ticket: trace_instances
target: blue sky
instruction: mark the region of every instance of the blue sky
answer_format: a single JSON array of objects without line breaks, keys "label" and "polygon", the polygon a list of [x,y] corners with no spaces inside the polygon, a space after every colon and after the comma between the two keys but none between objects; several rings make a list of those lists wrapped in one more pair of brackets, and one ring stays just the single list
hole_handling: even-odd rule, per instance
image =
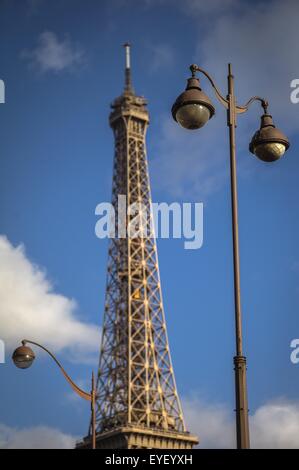
[{"label": "blue sky", "polygon": [[[287,430],[281,441],[266,442],[267,425],[280,425],[276,406],[294,420],[299,430],[299,367],[290,363],[290,341],[299,336],[298,159],[299,106],[290,102],[290,81],[299,77],[296,55],[298,4],[294,1],[279,2],[213,1],[130,0],[96,1],[1,0],[0,5],[0,77],[6,84],[6,103],[0,106],[1,146],[0,171],[0,229],[2,248],[2,280],[12,279],[14,289],[4,283],[0,297],[0,337],[7,342],[9,355],[13,342],[29,331],[41,337],[58,354],[75,380],[88,387],[87,381],[97,364],[97,338],[94,326],[101,326],[104,301],[107,242],[98,240],[94,233],[96,204],[110,200],[112,175],[113,137],[108,122],[110,102],[122,92],[124,77],[124,55],[121,44],[131,41],[134,90],[148,99],[151,122],[147,138],[147,146],[154,201],[204,202],[204,246],[199,250],[184,250],[183,240],[158,240],[159,256],[164,302],[177,383],[186,410],[192,430],[199,433],[205,446],[232,445],[219,435],[225,426],[232,427],[234,403],[233,373],[234,335],[232,256],[227,135],[225,115],[205,80],[201,84],[216,106],[216,115],[201,132],[191,133],[177,127],[171,120],[170,111],[173,101],[185,86],[189,64],[196,62],[211,72],[225,94],[227,63],[231,60],[235,72],[237,97],[240,105],[257,93],[269,99],[274,121],[291,139],[291,148],[281,161],[269,166],[257,160],[248,152],[248,144],[259,123],[261,111],[257,104],[237,122],[242,296],[245,350],[248,360],[248,384],[253,433],[269,445],[299,447],[299,441]],[[69,436],[83,436],[88,428],[89,407],[74,398],[55,366],[41,354],[33,368],[25,373],[15,369],[9,360],[1,366],[0,444],[19,435],[15,429],[36,429],[39,425],[57,429]],[[74,345],[82,332],[81,359],[74,355]],[[218,432],[207,429],[212,415]],[[15,248],[21,244],[25,247],[23,252]]]}]

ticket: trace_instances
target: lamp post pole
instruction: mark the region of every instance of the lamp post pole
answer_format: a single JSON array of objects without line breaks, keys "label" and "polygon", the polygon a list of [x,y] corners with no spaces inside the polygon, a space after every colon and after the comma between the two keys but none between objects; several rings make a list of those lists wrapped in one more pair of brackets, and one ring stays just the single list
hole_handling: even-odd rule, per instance
[{"label": "lamp post pole", "polygon": [[26,369],[30,367],[33,363],[35,359],[35,355],[31,349],[26,344],[31,344],[40,348],[46,352],[54,361],[57,365],[65,378],[73,390],[77,395],[91,403],[91,413],[92,417],[91,422],[91,429],[92,433],[91,438],[92,449],[96,449],[96,390],[94,374],[92,371],[91,392],[89,393],[84,391],[76,385],[67,373],[63,367],[54,355],[45,347],[38,343],[28,340],[22,340],[22,346],[16,349],[13,354],[12,358],[16,366],[21,369]]},{"label": "lamp post pole", "polygon": [[91,419],[92,439],[92,449],[96,449],[96,401],[96,394],[95,381],[94,372],[92,372],[92,381],[91,400]]},{"label": "lamp post pole", "polygon": [[242,321],[241,299],[240,286],[240,267],[239,244],[238,213],[237,177],[236,162],[236,141],[235,137],[236,119],[236,108],[234,92],[234,79],[232,72],[231,64],[228,65],[228,92],[227,99],[228,103],[227,116],[227,124],[229,128],[230,162],[231,198],[232,214],[233,253],[234,281],[235,324],[236,344],[236,355],[234,358],[235,380],[236,408],[236,422],[237,448],[246,449],[250,448],[248,408],[246,368],[246,358],[243,354]]},{"label": "lamp post pole", "polygon": [[248,409],[246,372],[246,358],[243,354],[242,321],[240,285],[240,269],[239,246],[238,219],[237,175],[236,162],[236,143],[235,134],[237,114],[247,112],[250,105],[256,101],[260,102],[264,112],[262,116],[260,129],[254,135],[249,146],[249,150],[264,162],[273,162],[281,158],[290,145],[286,136],[274,126],[272,116],[268,114],[268,101],[255,95],[242,107],[236,103],[234,91],[234,79],[231,64],[228,65],[228,95],[224,97],[209,74],[194,63],[190,68],[192,75],[188,80],[186,90],[178,96],[172,108],[173,118],[184,128],[194,130],[203,127],[206,123],[215,113],[215,109],[210,99],[201,89],[199,80],[196,76],[196,72],[202,73],[209,81],[218,100],[227,109],[227,123],[229,131],[230,172],[232,219],[233,257],[234,285],[235,322],[236,354],[234,358],[236,406],[236,432],[238,449],[246,449],[250,448]]}]

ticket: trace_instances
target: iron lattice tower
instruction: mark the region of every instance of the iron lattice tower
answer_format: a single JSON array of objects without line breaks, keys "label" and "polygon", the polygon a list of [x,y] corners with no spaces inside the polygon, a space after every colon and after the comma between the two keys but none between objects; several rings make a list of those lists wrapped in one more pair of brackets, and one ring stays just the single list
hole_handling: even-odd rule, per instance
[{"label": "iron lattice tower", "polygon": [[[126,44],[125,88],[123,94],[113,102],[110,123],[115,139],[112,198],[116,221],[124,209],[126,224],[126,232],[136,215],[127,215],[127,207],[140,204],[147,208],[150,217],[142,218],[140,223],[147,224],[147,235],[130,237],[125,233],[117,233],[117,237],[110,240],[104,321],[97,386],[96,424],[97,428],[97,448],[168,448],[187,449],[198,443],[197,438],[186,431],[180,402],[177,392],[169,348],[163,306],[156,243],[154,235],[151,211],[151,197],[145,141],[149,118],[145,99],[135,94],[131,82],[130,59],[130,46]],[[126,196],[127,206],[120,209],[118,201],[118,195]]]}]

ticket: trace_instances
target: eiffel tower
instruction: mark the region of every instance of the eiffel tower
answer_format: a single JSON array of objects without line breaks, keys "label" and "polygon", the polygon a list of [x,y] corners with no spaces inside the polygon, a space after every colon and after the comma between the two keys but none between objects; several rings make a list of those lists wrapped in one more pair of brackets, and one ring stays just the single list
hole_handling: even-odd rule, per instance
[{"label": "eiffel tower", "polygon": [[[112,200],[116,221],[120,215],[118,195],[126,196],[125,218],[126,222],[125,234],[117,233],[118,237],[110,239],[104,320],[97,385],[96,416],[96,447],[100,449],[133,449],[139,448],[176,449],[189,449],[198,443],[198,439],[186,431],[182,410],[176,387],[168,341],[162,298],[156,242],[154,237],[151,207],[151,196],[145,140],[149,117],[144,97],[137,96],[132,88],[130,61],[130,45],[125,43],[126,61],[124,92],[111,104],[110,125],[114,133],[115,147],[113,174]],[[128,230],[136,215],[127,215],[127,207],[140,204],[147,208],[150,216],[140,222],[146,224],[147,236],[127,236]],[[82,448],[90,448],[90,435],[77,447]]]}]

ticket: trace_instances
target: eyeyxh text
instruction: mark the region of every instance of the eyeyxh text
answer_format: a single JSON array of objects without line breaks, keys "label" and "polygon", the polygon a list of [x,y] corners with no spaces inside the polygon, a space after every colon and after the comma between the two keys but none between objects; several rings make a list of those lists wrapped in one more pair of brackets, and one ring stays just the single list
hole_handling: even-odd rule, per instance
[{"label": "eyeyxh text", "polygon": [[125,195],[118,195],[118,199],[114,205],[106,202],[98,204],[94,213],[101,217],[96,224],[95,231],[97,237],[101,239],[106,238],[173,238],[184,239],[184,245],[185,249],[199,249],[203,244],[203,203],[182,203],[174,202],[170,204],[164,202],[160,203],[145,204],[141,201],[127,205],[127,199]]},{"label": "eyeyxh text", "polygon": [[192,455],[180,455],[165,454],[161,455],[150,455],[149,459],[149,463],[152,465],[176,465],[180,464],[182,465],[191,464],[192,466]]},{"label": "eyeyxh text", "polygon": [[4,104],[5,102],[5,85],[4,81],[0,79],[0,104]]}]

